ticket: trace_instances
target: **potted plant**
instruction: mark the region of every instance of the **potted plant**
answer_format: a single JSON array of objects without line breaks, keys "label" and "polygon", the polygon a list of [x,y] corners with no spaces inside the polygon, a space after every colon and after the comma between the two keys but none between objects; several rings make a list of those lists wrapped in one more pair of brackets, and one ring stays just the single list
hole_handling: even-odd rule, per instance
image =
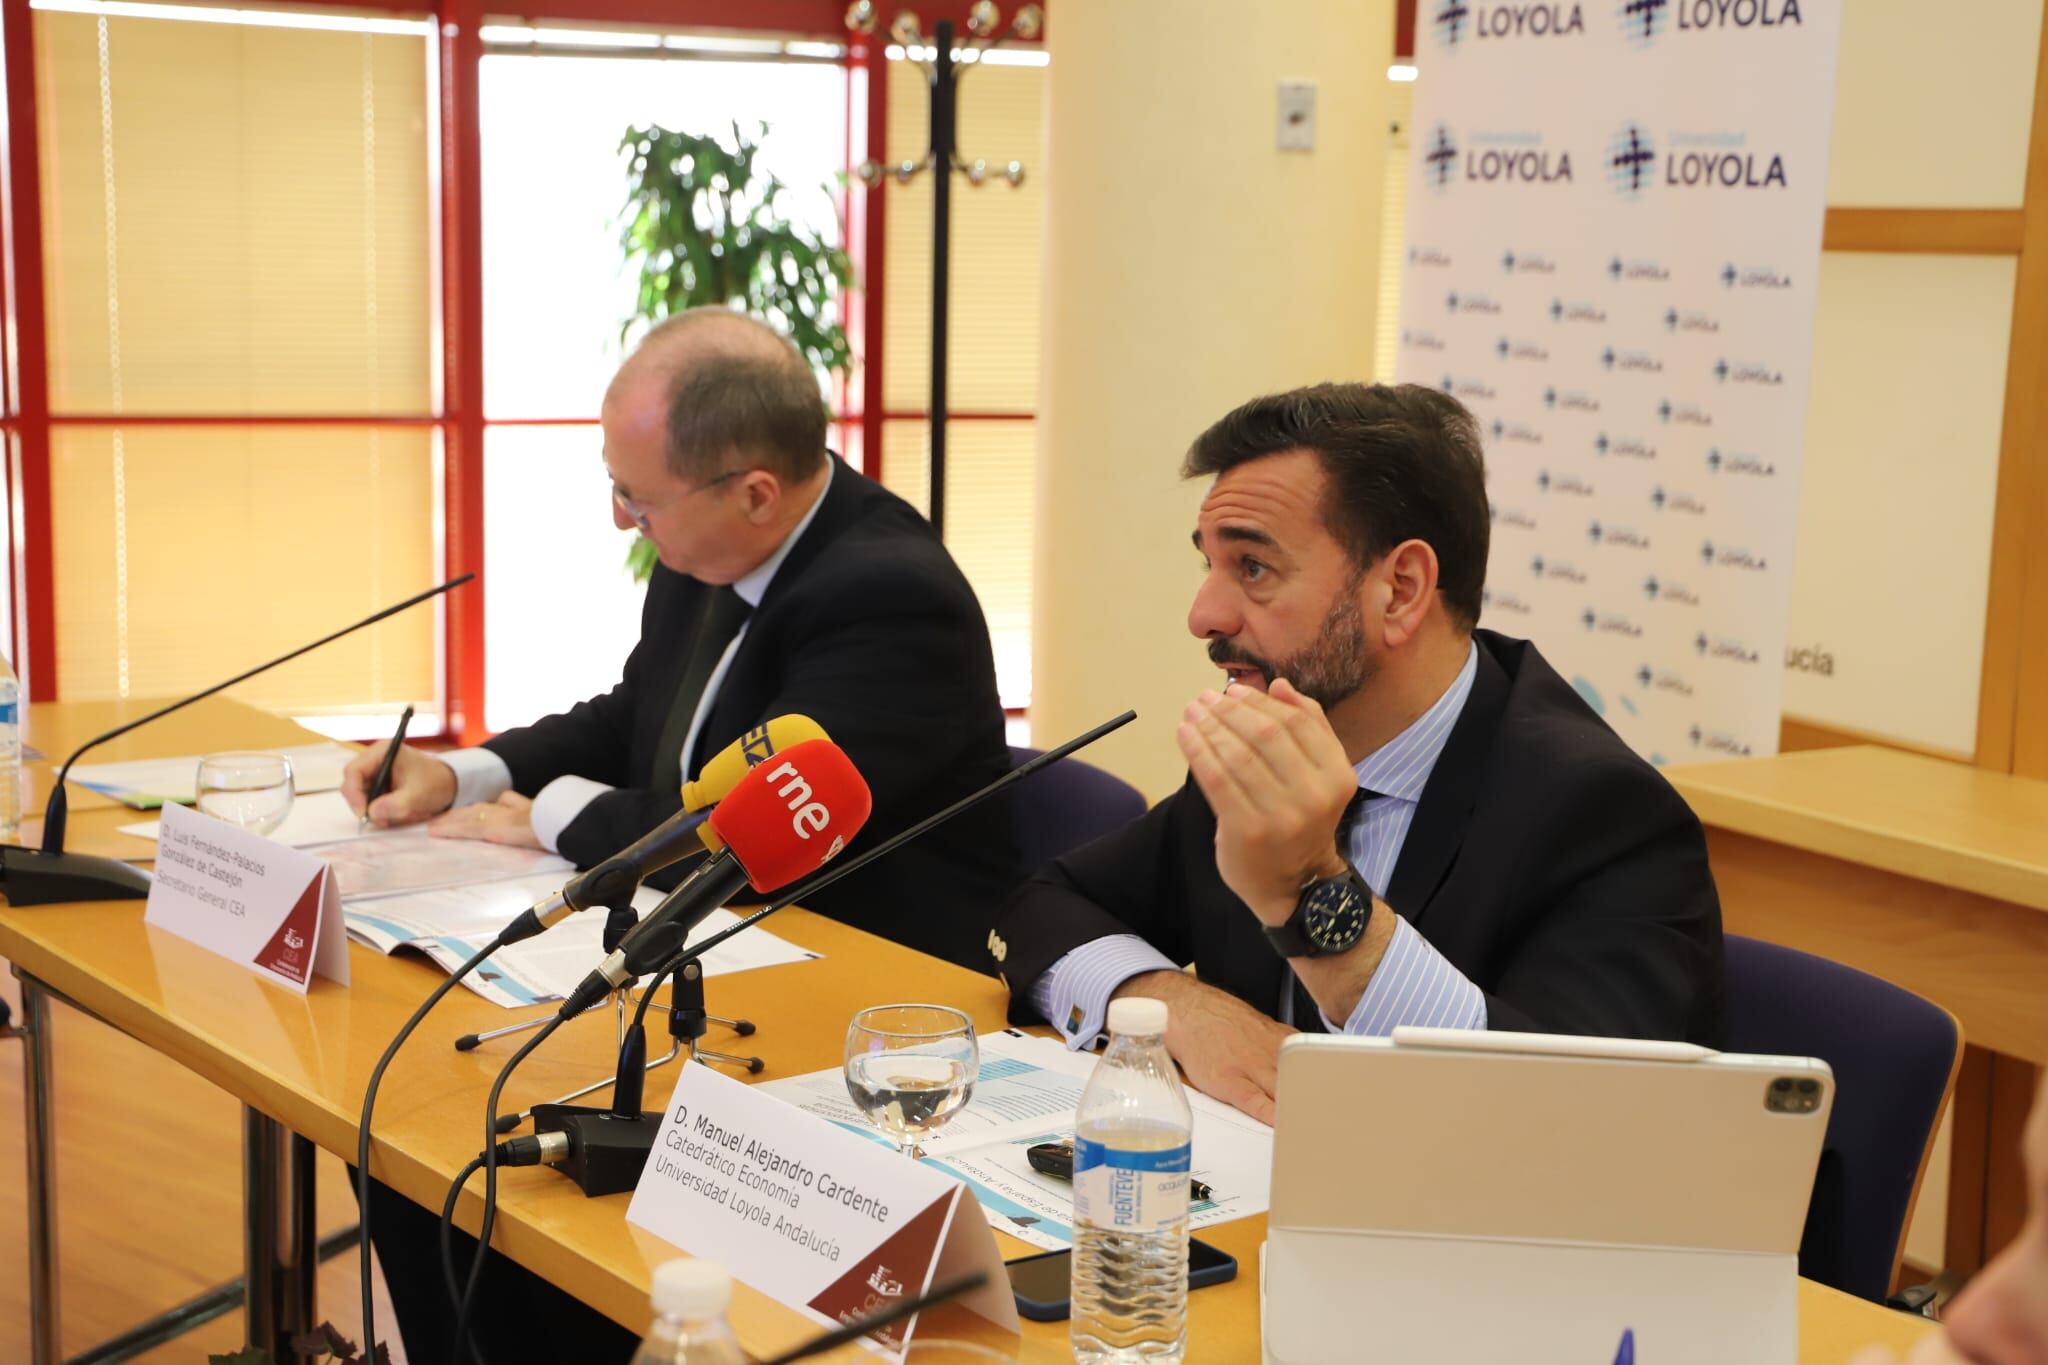
[{"label": "potted plant", "polygon": [[[769,132],[765,122],[751,141],[734,122],[729,141],[650,125],[626,130],[619,149],[628,155],[628,192],[622,212],[621,244],[638,277],[634,311],[622,326],[622,337],[684,309],[720,303],[739,307],[782,328],[813,367],[826,376],[846,369],[851,349],[839,316],[838,297],[851,280],[851,263],[843,250],[783,216],[780,201],[787,187],[757,169],[759,139]],[[656,560],[653,544],[637,537],[626,562],[636,581],[647,578]]]}]

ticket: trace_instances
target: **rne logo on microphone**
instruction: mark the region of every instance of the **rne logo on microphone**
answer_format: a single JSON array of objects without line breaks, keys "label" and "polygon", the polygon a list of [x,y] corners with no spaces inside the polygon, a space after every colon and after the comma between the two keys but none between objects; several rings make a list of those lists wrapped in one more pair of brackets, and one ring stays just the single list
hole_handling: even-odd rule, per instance
[{"label": "rne logo on microphone", "polygon": [[814,799],[811,785],[791,762],[786,760],[766,774],[766,780],[772,784],[780,782],[775,793],[784,800],[792,816],[792,827],[799,839],[808,840],[815,833],[824,831],[830,824],[831,816],[827,807]]}]

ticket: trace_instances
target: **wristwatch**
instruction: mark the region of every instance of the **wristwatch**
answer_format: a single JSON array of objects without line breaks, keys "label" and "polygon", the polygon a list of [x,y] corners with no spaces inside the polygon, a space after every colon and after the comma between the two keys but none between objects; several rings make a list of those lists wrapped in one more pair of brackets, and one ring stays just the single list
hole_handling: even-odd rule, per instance
[{"label": "wristwatch", "polygon": [[1365,933],[1372,911],[1372,892],[1355,871],[1348,866],[1343,874],[1312,881],[1303,888],[1292,916],[1280,926],[1265,926],[1263,932],[1276,951],[1283,957],[1316,957],[1344,952],[1355,946]]}]

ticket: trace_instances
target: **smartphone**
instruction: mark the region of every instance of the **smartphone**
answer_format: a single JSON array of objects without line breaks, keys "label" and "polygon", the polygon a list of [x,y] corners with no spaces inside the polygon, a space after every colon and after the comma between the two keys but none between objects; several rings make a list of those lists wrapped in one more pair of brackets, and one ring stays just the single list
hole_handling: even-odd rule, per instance
[{"label": "smartphone", "polygon": [[[1035,1321],[1061,1321],[1070,1315],[1070,1273],[1071,1251],[1053,1251],[1007,1263],[1007,1267],[1020,1315]],[[1234,1257],[1198,1239],[1189,1238],[1189,1285],[1191,1290],[1235,1279],[1239,1265]]]}]

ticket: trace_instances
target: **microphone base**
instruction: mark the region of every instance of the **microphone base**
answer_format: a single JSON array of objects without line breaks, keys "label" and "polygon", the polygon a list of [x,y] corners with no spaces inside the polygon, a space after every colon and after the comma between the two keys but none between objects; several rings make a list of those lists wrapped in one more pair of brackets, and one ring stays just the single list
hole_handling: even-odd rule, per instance
[{"label": "microphone base", "polygon": [[0,889],[11,907],[147,898],[151,883],[151,874],[136,866],[113,858],[63,852],[53,853],[17,845],[0,845]]},{"label": "microphone base", "polygon": [[662,1113],[645,1112],[633,1117],[623,1117],[601,1108],[543,1103],[532,1110],[536,1135],[562,1131],[569,1139],[569,1155],[555,1167],[574,1180],[588,1198],[633,1190],[649,1157],[663,1121]]}]

